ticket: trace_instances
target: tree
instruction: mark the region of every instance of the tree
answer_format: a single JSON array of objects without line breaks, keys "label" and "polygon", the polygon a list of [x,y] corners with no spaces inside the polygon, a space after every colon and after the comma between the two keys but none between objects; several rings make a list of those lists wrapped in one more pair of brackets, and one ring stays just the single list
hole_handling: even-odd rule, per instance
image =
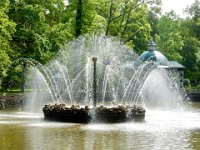
[{"label": "tree", "polygon": [[111,0],[103,0],[105,1],[101,1],[101,6],[102,6],[99,12],[100,15],[104,17],[107,23],[105,27],[105,35],[110,35],[119,37],[120,40],[124,43],[129,45],[133,47],[136,51],[141,52],[141,50],[146,48],[146,44],[143,43],[148,43],[148,42],[150,35],[150,25],[147,20],[149,10],[147,6],[147,3],[141,0]]},{"label": "tree", "polygon": [[81,35],[83,35],[87,33],[97,33],[102,32],[102,30],[104,27],[106,23],[105,19],[100,15],[98,13],[99,8],[100,10],[101,4],[100,6],[100,1],[94,0],[69,0],[69,4],[66,9],[67,14],[66,12],[64,15],[64,21],[70,23],[72,27],[70,28],[73,30],[71,30],[74,36],[77,37]]},{"label": "tree", "polygon": [[185,20],[182,21],[182,25],[181,29],[182,31],[181,33],[184,40],[183,53],[183,63],[185,66],[186,67],[185,72],[185,77],[189,79],[191,82],[192,86],[196,86],[200,85],[200,18],[200,4],[199,0],[196,0],[192,5],[187,7],[185,12],[189,15],[188,16]]},{"label": "tree", "polygon": [[190,23],[191,27],[191,31],[192,31],[194,36],[196,36],[200,41],[200,2],[199,0],[195,0],[195,1],[192,5],[187,7],[185,11],[189,16],[190,17],[187,19],[191,18],[191,25]]},{"label": "tree", "polygon": [[75,28],[76,37],[80,36],[82,27],[82,21],[81,23],[82,19],[82,11],[83,7],[82,4],[83,6],[83,1],[81,0],[77,0],[77,7],[76,22],[76,30]]},{"label": "tree", "polygon": [[197,55],[200,50],[200,41],[193,37],[188,37],[184,40],[184,44],[182,52],[183,59],[182,62],[183,64],[186,68],[185,73],[185,77],[190,79],[191,82],[193,86],[198,84],[198,83],[200,80],[200,75],[199,60]]},{"label": "tree", "polygon": [[15,23],[9,19],[8,15],[7,14],[9,9],[9,5],[7,1],[5,0],[1,0],[0,3],[0,37],[0,84],[1,86],[1,82],[2,78],[6,76],[6,68],[7,68],[9,64],[11,64],[10,56],[12,52],[12,49],[11,49],[9,44],[12,39],[12,35],[15,31]]},{"label": "tree", "polygon": [[196,21],[198,21],[198,20],[200,17],[200,1],[199,0],[195,0],[195,1],[192,5],[187,7],[185,11],[188,15]]},{"label": "tree", "polygon": [[13,37],[12,46],[12,47],[17,55],[17,58],[23,57],[28,58],[32,58],[41,61],[43,61],[47,58],[44,58],[45,53],[42,53],[46,51],[47,51],[50,44],[47,39],[45,35],[45,34],[49,27],[45,22],[45,12],[41,5],[33,4],[28,4],[24,1],[17,2],[13,1],[10,11],[10,16],[16,23],[16,31]]},{"label": "tree", "polygon": [[[65,13],[65,5],[63,0],[48,0],[50,1],[42,0],[22,0],[18,1],[14,0],[10,0],[10,6],[8,15],[16,24],[16,31],[13,36],[10,45],[13,50],[13,54],[11,58],[13,62],[21,58],[33,59],[43,64],[47,63],[53,56],[54,58],[55,53],[59,51],[66,41],[72,38],[71,32],[69,27],[68,29],[68,23],[62,22],[63,18],[63,13]],[[17,80],[17,82],[13,79],[14,77],[12,74],[19,76],[24,73],[25,65],[18,64],[17,66],[13,64],[12,72],[5,80],[4,78],[4,83],[6,83],[10,80],[19,83]],[[24,77],[16,78],[17,79],[23,78]],[[22,63],[23,64],[26,62]]]},{"label": "tree", "polygon": [[54,52],[57,52],[60,48],[62,44],[63,46],[65,42],[73,37],[67,27],[67,23],[63,23],[61,22],[63,18],[61,14],[65,12],[65,6],[62,0],[53,0],[47,1],[43,0],[42,2],[38,0],[33,0],[31,1],[27,0],[15,1],[11,1],[11,6],[9,14],[10,18],[11,18],[15,21],[17,25],[16,27],[16,31],[13,37],[12,46],[18,55],[17,54],[17,58],[23,57],[27,58],[31,58],[36,60],[42,63],[46,63],[54,56]]},{"label": "tree", "polygon": [[167,13],[160,18],[157,26],[158,32],[158,33],[156,36],[156,41],[158,49],[170,60],[176,60],[180,62],[182,59],[181,52],[183,45],[183,40],[181,34],[181,21],[172,10],[171,12]]},{"label": "tree", "polygon": [[148,16],[148,22],[150,23],[151,27],[151,32],[150,34],[153,39],[155,39],[155,35],[159,33],[158,32],[157,26],[159,21],[159,16],[161,16],[161,0],[155,0],[157,1],[153,3],[153,2],[149,4],[149,8],[150,10]]}]

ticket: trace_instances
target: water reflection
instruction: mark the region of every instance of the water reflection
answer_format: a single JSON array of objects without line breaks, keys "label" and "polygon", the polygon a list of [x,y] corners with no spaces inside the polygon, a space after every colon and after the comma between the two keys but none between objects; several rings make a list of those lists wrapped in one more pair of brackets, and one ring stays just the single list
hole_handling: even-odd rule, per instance
[{"label": "water reflection", "polygon": [[200,148],[200,130],[195,130],[193,131],[192,131],[191,135],[190,139],[191,137],[190,142],[192,146],[192,149],[197,150],[199,150]]},{"label": "water reflection", "polygon": [[26,146],[28,148],[25,141],[26,141],[25,135],[23,134],[24,130],[24,128],[16,126],[10,125],[1,125],[0,128],[0,147],[1,147],[0,149],[5,150],[13,150],[18,149],[25,150]]},{"label": "water reflection", "polygon": [[44,120],[42,114],[29,114],[21,112],[5,112],[7,113],[0,112],[0,150],[42,150],[46,149],[53,150],[84,149],[99,150],[105,149],[108,150],[130,150],[128,149],[141,150],[159,149],[166,150],[172,149],[187,150],[193,149],[197,150],[200,149],[200,115],[199,111],[179,111],[175,112],[163,111],[152,111],[148,110],[144,122],[135,122],[112,124],[97,124],[93,123],[89,124],[76,124],[66,123],[48,122]]},{"label": "water reflection", "polygon": [[[168,149],[178,149],[180,150],[191,149],[190,138],[190,132],[182,130],[163,131],[163,132],[158,129],[158,133],[156,130],[153,132],[149,131],[129,131],[131,132],[125,131],[104,131],[106,132],[100,131],[94,132],[88,131],[87,134],[86,138],[93,141],[89,142],[94,144],[92,145],[98,145],[99,149],[130,149],[139,150],[144,149],[142,150],[157,149],[163,149],[161,150]],[[90,147],[89,147],[89,149],[94,149]],[[88,149],[88,147],[85,148]]]}]

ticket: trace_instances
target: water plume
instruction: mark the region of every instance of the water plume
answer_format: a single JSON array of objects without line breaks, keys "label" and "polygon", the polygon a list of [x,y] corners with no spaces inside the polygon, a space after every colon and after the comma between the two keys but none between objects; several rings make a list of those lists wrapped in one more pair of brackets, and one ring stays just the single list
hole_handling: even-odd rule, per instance
[{"label": "water plume", "polygon": [[164,102],[172,103],[168,106],[175,104],[180,99],[179,95],[179,91],[177,87],[174,87],[174,81],[170,81],[171,79],[168,74],[164,69],[157,69],[159,66],[154,62],[149,61],[144,63],[140,61],[137,54],[130,48],[120,43],[117,38],[93,35],[85,35],[87,36],[82,36],[69,43],[64,46],[53,60],[48,64],[44,66],[31,60],[28,60],[34,64],[30,72],[29,78],[31,79],[30,86],[33,91],[30,97],[31,99],[27,106],[31,107],[33,111],[41,111],[44,105],[50,103],[64,103],[68,105],[87,105],[92,107],[93,103],[93,65],[92,58],[97,57],[97,74],[96,87],[97,105],[105,105],[107,106],[140,104],[146,107],[153,107],[151,106],[161,107],[158,105],[166,105]]}]

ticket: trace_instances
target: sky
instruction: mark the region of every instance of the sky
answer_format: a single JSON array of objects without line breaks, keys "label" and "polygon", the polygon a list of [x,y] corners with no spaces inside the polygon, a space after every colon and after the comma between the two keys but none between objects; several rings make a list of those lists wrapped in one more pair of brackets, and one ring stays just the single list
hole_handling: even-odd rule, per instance
[{"label": "sky", "polygon": [[[193,2],[194,4],[195,0],[162,0],[163,5],[162,6],[163,14],[166,12],[168,12],[172,10],[173,9],[176,13],[178,15],[183,18],[187,17],[185,16],[187,15],[183,13],[183,11],[188,5],[190,6]],[[68,0],[63,0],[65,4],[68,4]]]},{"label": "sky", "polygon": [[186,16],[183,12],[184,9],[189,5],[190,5],[196,1],[194,0],[162,0],[163,6],[162,5],[163,14],[166,12],[168,12],[172,10],[173,9],[176,13],[178,15],[183,18],[187,17]]}]

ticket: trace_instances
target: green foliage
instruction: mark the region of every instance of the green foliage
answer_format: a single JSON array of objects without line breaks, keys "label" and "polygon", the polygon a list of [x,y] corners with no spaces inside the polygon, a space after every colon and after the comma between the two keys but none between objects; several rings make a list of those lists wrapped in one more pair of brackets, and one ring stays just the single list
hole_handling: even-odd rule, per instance
[{"label": "green foliage", "polygon": [[150,23],[151,27],[151,33],[150,33],[152,38],[155,39],[155,35],[158,34],[157,25],[159,21],[159,17],[161,14],[161,0],[156,0],[156,1],[155,3],[151,3],[149,4],[150,10],[148,16],[148,22]]},{"label": "green foliage", "polygon": [[54,53],[60,49],[61,45],[64,45],[65,41],[72,38],[72,36],[66,24],[61,22],[62,18],[60,15],[64,12],[64,5],[63,1],[49,0],[51,1],[43,1],[43,2],[36,0],[28,1],[18,1],[20,2],[13,1],[12,6],[10,12],[10,16],[17,24],[16,28],[16,32],[13,38],[12,45],[13,49],[16,50],[17,56],[18,57],[33,58],[42,63],[46,63],[53,57]]},{"label": "green foliage", "polygon": [[0,36],[0,80],[4,77],[6,76],[6,69],[7,67],[11,62],[9,54],[10,54],[12,50],[11,49],[9,44],[12,39],[12,36],[15,31],[15,23],[9,19],[8,15],[7,15],[9,8],[8,2],[5,0],[1,0],[0,3]]},{"label": "green foliage", "polygon": [[184,37],[183,56],[183,64],[184,64],[186,68],[185,72],[185,76],[191,81],[191,85],[194,86],[200,85],[200,26],[199,22],[200,14],[200,1],[198,0],[196,0],[192,5],[187,7],[186,12],[187,14],[188,12],[189,17],[182,21],[182,25],[181,29],[182,33],[181,33],[183,38]]},{"label": "green foliage", "polygon": [[[14,62],[20,58],[31,58],[36,60],[42,63],[47,63],[64,44],[68,40],[69,40],[73,37],[67,23],[62,22],[63,17],[62,13],[65,13],[65,6],[62,0],[48,0],[50,1],[42,0],[21,0],[17,1],[13,0],[10,0],[10,6],[7,10],[10,19],[14,21],[16,25],[15,29],[16,31],[13,36],[9,37],[7,35],[8,39],[12,37],[12,41],[7,45],[11,47],[13,51],[9,51],[9,49],[4,47],[6,50],[6,52],[0,54],[2,59],[4,57],[4,63],[0,63],[4,68],[10,63],[9,56],[12,58],[12,62]],[[20,85],[21,76],[22,70],[16,70],[13,65],[14,68],[11,68],[9,72],[9,76],[2,78],[2,82],[6,85],[11,84],[9,80],[12,80],[13,86]],[[19,63],[17,67],[23,68]],[[6,25],[7,29],[10,26]],[[5,73],[0,70],[0,71],[5,74]]]},{"label": "green foliage", "polygon": [[193,37],[187,37],[184,42],[183,53],[183,64],[186,68],[185,73],[185,77],[189,78],[191,82],[192,85],[195,86],[200,83],[200,62],[197,54],[200,52],[200,41]]},{"label": "green foliage", "polygon": [[170,12],[160,18],[157,26],[158,32],[158,33],[156,36],[156,42],[158,46],[158,49],[170,60],[174,60],[181,61],[182,59],[181,52],[183,44],[183,40],[181,34],[181,20],[177,17],[173,11]]},{"label": "green foliage", "polygon": [[184,40],[184,44],[182,52],[183,60],[183,65],[187,68],[186,73],[189,71],[190,72],[196,71],[198,69],[197,67],[197,63],[198,59],[197,56],[197,52],[200,51],[200,40],[199,42],[196,38],[192,37],[186,37],[188,38]]},{"label": "green foliage", "polygon": [[191,20],[190,24],[191,28],[190,29],[194,36],[196,36],[200,41],[200,2],[199,0],[195,0],[195,1],[192,5],[187,7],[186,12],[187,14],[188,12],[189,18],[190,22]]},{"label": "green foliage", "polygon": [[63,19],[64,21],[69,23],[72,27],[71,26],[71,30],[74,36],[78,37],[81,33],[81,35],[88,33],[99,33],[103,32],[104,27],[106,24],[105,18],[98,14],[98,13],[100,6],[101,8],[100,1],[90,0],[79,0],[75,1],[73,0],[69,0],[69,4],[66,8],[67,13],[65,13]]},{"label": "green foliage", "polygon": [[145,49],[147,41],[149,40],[150,34],[150,25],[147,20],[148,14],[148,10],[147,6],[143,1],[137,0],[136,1],[128,0],[122,1],[124,0],[115,0],[117,1],[111,0],[103,0],[100,2],[101,8],[98,13],[105,18],[106,22],[107,22],[105,28],[105,34],[119,37],[122,42],[129,45],[135,49],[136,51],[141,52],[142,49]]},{"label": "green foliage", "polygon": [[[199,77],[200,67],[200,47],[199,43],[200,39],[200,9],[199,0],[195,0],[193,4],[186,9],[186,13],[188,13],[188,18],[184,19],[178,18],[174,12],[170,12],[164,15],[161,15],[161,0],[149,0],[145,1],[141,0],[69,0],[69,5],[66,5],[63,0],[8,0],[1,0],[0,5],[0,79],[5,85],[8,84],[15,86],[20,85],[21,75],[23,68],[21,64],[15,65],[11,65],[11,63],[15,62],[21,58],[31,58],[44,64],[50,61],[63,46],[67,42],[80,35],[90,33],[99,34],[104,34],[108,36],[116,36],[123,43],[131,47],[140,54],[142,51],[147,49],[147,45],[150,38],[151,37],[155,39],[158,49],[170,60],[176,60],[183,63],[186,68],[186,77],[190,80],[192,85],[198,85],[200,81]],[[11,84],[10,81],[11,80],[16,83]],[[12,69],[8,69],[9,64],[11,68]]]},{"label": "green foliage", "polygon": [[200,17],[200,1],[199,0],[195,0],[195,1],[192,5],[187,7],[186,9],[186,13],[188,13],[191,18],[193,18],[194,21],[197,21]]},{"label": "green foliage", "polygon": [[58,24],[57,24],[52,27],[51,28],[47,33],[47,36],[51,45],[51,52],[54,57],[55,53],[59,51],[63,46],[65,42],[73,38],[73,35],[70,30],[70,24],[68,23],[60,23]]}]

